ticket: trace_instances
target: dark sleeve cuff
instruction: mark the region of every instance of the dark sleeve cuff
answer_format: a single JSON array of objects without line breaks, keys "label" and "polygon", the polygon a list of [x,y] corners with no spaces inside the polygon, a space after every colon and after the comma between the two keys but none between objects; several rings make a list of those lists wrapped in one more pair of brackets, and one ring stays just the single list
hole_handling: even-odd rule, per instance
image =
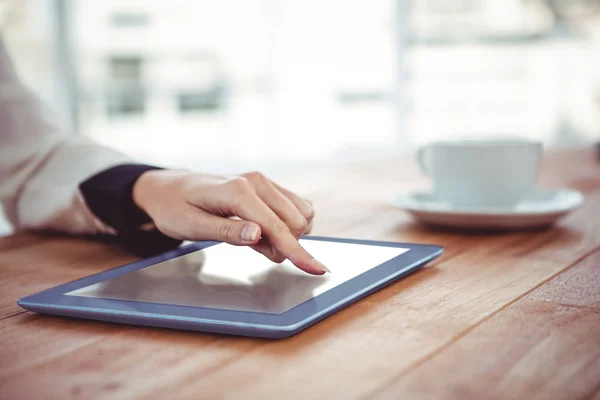
[{"label": "dark sleeve cuff", "polygon": [[145,172],[161,168],[148,165],[138,164],[123,164],[102,171],[82,182],[79,186],[80,191],[92,213],[104,223],[116,230],[118,239],[126,249],[140,256],[149,256],[179,247],[182,241],[168,237],[156,229],[149,231],[139,230],[140,225],[152,222],[150,217],[133,202],[133,187],[138,178]]}]

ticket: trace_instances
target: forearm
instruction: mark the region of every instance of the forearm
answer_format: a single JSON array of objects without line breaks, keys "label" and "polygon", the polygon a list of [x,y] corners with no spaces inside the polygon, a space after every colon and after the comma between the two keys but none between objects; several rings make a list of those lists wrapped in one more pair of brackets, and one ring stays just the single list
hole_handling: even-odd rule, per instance
[{"label": "forearm", "polygon": [[16,229],[55,230],[73,234],[90,234],[113,233],[113,229],[96,216],[89,208],[79,189],[79,184],[95,174],[113,166],[131,162],[130,158],[116,151],[102,147],[84,137],[66,137],[47,153],[45,157],[28,176],[20,182],[14,197],[5,203],[6,213]]},{"label": "forearm", "polygon": [[111,231],[96,219],[86,206],[79,193],[78,184],[91,175],[116,164],[130,162],[128,157],[113,150],[97,145],[86,138],[68,134],[60,129],[51,114],[33,94],[23,86],[13,69],[0,37],[0,202],[9,220],[16,229],[54,229],[72,233],[103,233]]}]

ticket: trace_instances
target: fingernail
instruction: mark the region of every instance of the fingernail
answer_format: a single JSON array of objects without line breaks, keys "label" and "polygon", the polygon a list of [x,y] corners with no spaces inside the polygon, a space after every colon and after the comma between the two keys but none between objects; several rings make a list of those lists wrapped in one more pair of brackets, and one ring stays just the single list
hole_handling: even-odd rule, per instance
[{"label": "fingernail", "polygon": [[319,261],[315,259],[313,259],[313,263],[319,268],[323,271],[327,273],[331,273],[331,271],[323,264]]},{"label": "fingernail", "polygon": [[241,239],[246,242],[254,242],[257,238],[257,236],[259,232],[259,227],[253,224],[248,224],[242,229],[241,234]]}]

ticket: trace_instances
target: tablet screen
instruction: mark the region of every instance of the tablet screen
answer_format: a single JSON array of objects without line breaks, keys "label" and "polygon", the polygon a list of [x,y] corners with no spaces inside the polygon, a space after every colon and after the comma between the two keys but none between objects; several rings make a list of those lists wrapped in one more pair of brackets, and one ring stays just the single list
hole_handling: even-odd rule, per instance
[{"label": "tablet screen", "polygon": [[248,247],[238,247],[222,243],[184,255],[70,292],[65,295],[157,303],[263,313],[280,314],[353,278],[409,250],[402,248],[300,239],[302,246],[330,269],[331,273],[319,276],[310,275],[300,270],[287,261],[278,265]]}]

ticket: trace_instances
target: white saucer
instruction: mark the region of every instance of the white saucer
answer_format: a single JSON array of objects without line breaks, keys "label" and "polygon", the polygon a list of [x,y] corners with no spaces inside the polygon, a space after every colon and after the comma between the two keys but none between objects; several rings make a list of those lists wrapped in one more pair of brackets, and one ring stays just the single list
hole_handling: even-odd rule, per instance
[{"label": "white saucer", "polygon": [[415,193],[399,196],[394,202],[395,206],[407,211],[417,220],[426,224],[438,226],[475,229],[519,229],[546,226],[551,224],[561,217],[582,205],[585,197],[579,192],[574,190],[549,190],[539,189],[513,207],[507,208],[458,208],[437,199],[433,193]]}]

